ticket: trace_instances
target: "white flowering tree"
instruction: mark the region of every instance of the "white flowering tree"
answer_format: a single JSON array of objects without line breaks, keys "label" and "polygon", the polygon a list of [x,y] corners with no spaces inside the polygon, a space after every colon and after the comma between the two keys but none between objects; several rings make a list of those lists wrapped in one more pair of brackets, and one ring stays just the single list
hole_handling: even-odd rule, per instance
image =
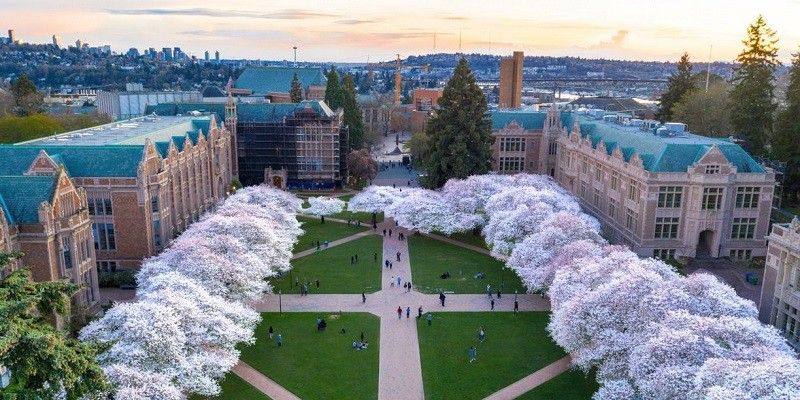
[{"label": "white flowering tree", "polygon": [[137,276],[138,285],[137,302],[114,305],[101,319],[91,323],[81,331],[80,340],[106,343],[110,348],[98,357],[116,389],[115,398],[120,399],[184,399],[186,392],[212,396],[219,393],[218,381],[234,366],[239,357],[237,344],[254,342],[253,333],[260,316],[244,303],[256,299],[269,289],[265,279],[290,267],[291,249],[302,231],[294,214],[300,210],[301,201],[292,195],[262,186],[242,189],[218,206],[214,212],[192,225],[161,254],[145,261]]},{"label": "white flowering tree", "polygon": [[323,196],[318,197],[309,197],[308,200],[310,207],[301,209],[302,213],[314,215],[323,216],[339,213],[343,211],[346,203],[340,199]]}]

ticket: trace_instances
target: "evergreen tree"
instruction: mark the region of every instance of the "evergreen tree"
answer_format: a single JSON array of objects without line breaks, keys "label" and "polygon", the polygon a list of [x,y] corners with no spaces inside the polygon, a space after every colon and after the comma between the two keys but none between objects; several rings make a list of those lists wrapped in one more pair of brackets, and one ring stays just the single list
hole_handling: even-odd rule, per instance
[{"label": "evergreen tree", "polygon": [[684,53],[678,63],[676,72],[669,78],[667,90],[660,96],[660,105],[657,113],[657,117],[660,121],[665,122],[672,120],[673,116],[673,107],[685,97],[685,95],[695,89],[694,81],[692,77],[692,66],[690,62],[688,53]]},{"label": "evergreen tree", "polygon": [[352,75],[348,74],[343,79],[342,89],[343,95],[344,121],[349,128],[349,140],[350,148],[354,150],[363,148],[364,132],[364,127],[361,110],[358,105],[356,97],[355,87]]},{"label": "evergreen tree", "polygon": [[731,93],[731,122],[734,130],[748,140],[751,152],[757,155],[762,155],[766,152],[765,148],[772,129],[773,114],[776,109],[776,105],[773,99],[774,93],[774,73],[779,63],[777,59],[777,40],[775,32],[767,26],[763,17],[759,15],[755,22],[748,27],[747,38],[743,41],[745,48],[737,57],[738,66],[734,72],[733,83],[734,87]]},{"label": "evergreen tree", "polygon": [[333,66],[327,75],[327,83],[324,101],[334,111],[343,106],[344,98],[338,74]]},{"label": "evergreen tree", "polygon": [[[33,282],[30,270],[24,268],[14,272],[0,281],[0,363],[12,372],[10,385],[1,391],[0,398],[36,399],[54,398],[63,388],[67,399],[88,398],[109,389],[108,382],[96,359],[99,349],[93,345],[80,342],[53,327],[43,316],[67,313],[70,296],[77,290],[78,286],[67,281]],[[0,253],[0,269],[21,254]]]},{"label": "evergreen tree", "polygon": [[449,178],[465,178],[471,175],[488,173],[491,166],[491,151],[490,147],[493,142],[486,98],[477,84],[466,59],[462,57],[458,63],[451,78],[446,85],[442,96],[438,102],[439,109],[428,123],[426,130],[430,145],[429,153],[424,163],[428,174],[426,185],[432,188],[442,187]]},{"label": "evergreen tree", "polygon": [[302,91],[302,87],[298,77],[297,73],[295,73],[292,80],[291,85],[290,98],[292,103],[300,103],[303,99]]},{"label": "evergreen tree", "polygon": [[19,78],[12,83],[11,87],[11,91],[14,98],[16,113],[21,116],[31,115],[42,111],[43,103],[43,98],[42,94],[38,92],[34,83],[30,80],[26,74],[22,74]]},{"label": "evergreen tree", "polygon": [[773,154],[777,159],[786,163],[784,189],[784,194],[789,202],[793,204],[800,202],[800,119],[797,118],[800,114],[800,52],[793,54],[792,64],[789,71],[789,82],[786,92],[785,106],[779,111],[775,123],[775,131],[772,143]]}]

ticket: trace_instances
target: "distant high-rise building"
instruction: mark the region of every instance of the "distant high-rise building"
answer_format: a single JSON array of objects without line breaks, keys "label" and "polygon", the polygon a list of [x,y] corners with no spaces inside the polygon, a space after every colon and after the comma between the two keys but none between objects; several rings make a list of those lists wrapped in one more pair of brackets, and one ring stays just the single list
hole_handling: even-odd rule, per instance
[{"label": "distant high-rise building", "polygon": [[218,64],[220,61],[220,55],[219,51],[215,51],[215,62]]},{"label": "distant high-rise building", "polygon": [[512,57],[501,57],[500,70],[499,106],[499,108],[517,108],[521,107],[523,72],[523,64],[524,56],[522,51],[515,51]]},{"label": "distant high-rise building", "polygon": [[8,31],[8,35],[9,43],[12,44],[16,43],[17,39],[16,38],[15,33],[13,29],[9,29]]},{"label": "distant high-rise building", "polygon": [[61,48],[61,37],[55,34],[52,37],[52,42],[53,46],[58,47],[56,48]]},{"label": "distant high-rise building", "polygon": [[208,50],[206,50],[204,54],[204,59],[207,63],[208,62],[210,58],[210,54]]},{"label": "distant high-rise building", "polygon": [[173,59],[173,53],[172,48],[167,47],[163,47],[162,50],[164,61],[172,61]]}]

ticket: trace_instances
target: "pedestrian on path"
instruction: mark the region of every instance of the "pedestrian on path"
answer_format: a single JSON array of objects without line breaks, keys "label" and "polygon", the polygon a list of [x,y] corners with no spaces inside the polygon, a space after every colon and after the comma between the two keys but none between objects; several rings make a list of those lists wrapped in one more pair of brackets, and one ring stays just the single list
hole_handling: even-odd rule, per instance
[{"label": "pedestrian on path", "polygon": [[278,334],[276,338],[277,347],[282,347],[283,342],[283,338],[281,334]]},{"label": "pedestrian on path", "polygon": [[268,332],[269,336],[269,339],[273,339],[273,335],[274,331],[272,326],[269,326]]},{"label": "pedestrian on path", "polygon": [[485,338],[485,332],[483,326],[481,326],[479,327],[478,336],[479,340],[481,343],[484,342]]},{"label": "pedestrian on path", "polygon": [[495,304],[495,300],[493,299],[491,299],[490,302],[490,307],[492,308],[490,308],[493,312]]},{"label": "pedestrian on path", "polygon": [[517,313],[518,311],[519,305],[517,300],[515,300],[514,303],[514,313]]},{"label": "pedestrian on path", "polygon": [[429,312],[428,311],[426,318],[429,327],[430,326],[432,325],[432,318],[433,318],[431,313]]},{"label": "pedestrian on path", "polygon": [[407,306],[406,311],[406,316],[408,320],[410,317],[410,306]]},{"label": "pedestrian on path", "polygon": [[471,363],[475,361],[476,361],[477,355],[477,351],[475,347],[473,346],[471,346],[468,351],[469,362]]},{"label": "pedestrian on path", "polygon": [[401,319],[402,315],[402,309],[399,305],[397,309],[398,319]]},{"label": "pedestrian on path", "polygon": [[440,291],[439,296],[439,298],[441,302],[441,306],[444,307],[445,307],[445,301],[446,297],[443,292]]},{"label": "pedestrian on path", "polygon": [[366,299],[365,292],[362,291],[362,304],[365,303]]},{"label": "pedestrian on path", "polygon": [[422,307],[421,305],[418,309],[418,315],[417,319],[421,319],[422,317],[423,310]]},{"label": "pedestrian on path", "polygon": [[396,256],[398,262],[402,261],[401,260],[401,255],[400,251],[397,251]]}]

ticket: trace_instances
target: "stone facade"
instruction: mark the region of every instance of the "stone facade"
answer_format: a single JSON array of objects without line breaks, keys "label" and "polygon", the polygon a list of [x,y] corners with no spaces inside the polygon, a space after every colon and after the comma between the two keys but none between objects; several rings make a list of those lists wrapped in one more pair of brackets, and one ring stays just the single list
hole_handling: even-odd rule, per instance
[{"label": "stone facade", "polygon": [[795,217],[791,223],[773,225],[772,232],[767,238],[769,242],[760,302],[759,318],[762,322],[772,324],[783,333],[791,345],[800,351],[800,316],[797,311],[800,307],[800,221]]}]

